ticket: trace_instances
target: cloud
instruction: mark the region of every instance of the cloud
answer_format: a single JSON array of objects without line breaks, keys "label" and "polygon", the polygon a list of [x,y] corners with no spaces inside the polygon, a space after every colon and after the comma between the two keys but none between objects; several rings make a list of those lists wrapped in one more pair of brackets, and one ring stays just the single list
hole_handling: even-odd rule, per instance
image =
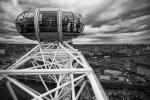
[{"label": "cloud", "polygon": [[[25,38],[22,36],[16,36],[4,35],[0,35],[0,43],[4,43],[15,44],[37,44],[37,41],[33,41]],[[17,41],[16,42],[16,40],[17,40]]]},{"label": "cloud", "polygon": [[27,10],[31,10],[40,7],[56,7],[68,9],[71,9],[82,14],[84,19],[85,24],[85,28],[84,31],[85,35],[83,36],[78,37],[80,38],[74,40],[75,43],[143,43],[149,41],[150,36],[149,32],[150,26],[150,1],[148,0],[5,0],[7,1],[4,0],[0,1],[0,33],[1,37],[0,40],[2,43],[2,40],[6,41],[9,34],[9,41],[13,39],[17,39],[13,37],[14,36],[20,38],[20,36],[17,31],[14,23],[17,16],[22,12]]},{"label": "cloud", "polygon": [[11,1],[0,1],[0,6],[1,10],[0,17],[1,26],[0,27],[0,33],[3,34],[9,34],[13,32],[14,32],[14,35],[17,35],[16,32],[17,34],[17,31],[15,27],[15,20],[18,15],[18,14],[22,12],[22,8],[21,8],[19,4],[18,6],[18,1],[14,0],[9,0]]}]

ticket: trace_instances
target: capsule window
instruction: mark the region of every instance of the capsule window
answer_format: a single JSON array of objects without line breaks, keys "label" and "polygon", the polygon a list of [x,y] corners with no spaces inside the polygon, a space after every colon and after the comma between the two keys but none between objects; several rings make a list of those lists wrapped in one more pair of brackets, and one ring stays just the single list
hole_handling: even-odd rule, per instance
[{"label": "capsule window", "polygon": [[63,10],[62,15],[62,32],[73,32],[74,30],[74,25],[72,12],[64,12]]},{"label": "capsule window", "polygon": [[82,32],[83,28],[83,24],[82,20],[81,15],[75,13],[69,12],[62,12],[62,32],[69,32],[74,33],[78,33]]},{"label": "capsule window", "polygon": [[20,14],[17,19],[16,22],[16,26],[19,33],[28,33],[35,32],[34,25],[34,12],[25,12],[21,14]]},{"label": "capsule window", "polygon": [[55,11],[56,12],[52,11],[54,12],[50,11],[52,12],[41,11],[40,13],[39,11],[39,31],[42,32],[58,32],[57,25],[57,12]]},{"label": "capsule window", "polygon": [[75,13],[73,14],[74,18],[74,30],[77,34],[78,33],[82,32],[83,28],[83,24],[82,20],[81,15]]}]

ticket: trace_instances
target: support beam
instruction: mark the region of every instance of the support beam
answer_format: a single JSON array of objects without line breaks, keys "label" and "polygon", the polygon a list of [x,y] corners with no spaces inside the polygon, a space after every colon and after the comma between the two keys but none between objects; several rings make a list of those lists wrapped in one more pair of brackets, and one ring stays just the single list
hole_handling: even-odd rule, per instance
[{"label": "support beam", "polygon": [[108,98],[105,93],[101,85],[97,79],[97,78],[94,73],[95,72],[91,72],[91,73],[87,75],[87,76],[89,80],[94,93],[96,98],[96,100],[108,100]]},{"label": "support beam", "polygon": [[[42,95],[41,94],[28,86],[22,83],[19,83],[22,85],[26,88],[38,95]],[[51,100],[47,97],[42,97],[45,98],[47,100]]]},{"label": "support beam", "polygon": [[[34,97],[37,97],[37,95],[23,86],[20,84],[14,79],[7,76],[5,76],[9,81],[13,83],[24,91],[25,91],[30,95]],[[39,100],[44,100],[40,98],[39,98]]]},{"label": "support beam", "polygon": [[[42,82],[42,83],[44,86],[47,92],[49,91],[49,90],[43,79],[41,75],[39,75],[40,79]],[[51,94],[48,95],[52,98],[53,98]]]},{"label": "support beam", "polygon": [[7,80],[6,85],[11,95],[13,100],[18,100],[18,99],[13,90],[11,86],[9,80],[8,82]]},{"label": "support beam", "polygon": [[30,54],[36,50],[39,46],[39,45],[36,46],[30,51],[18,60],[12,65],[6,69],[15,69],[19,66],[17,66],[18,64],[19,63],[23,60],[27,58],[27,56],[28,58]]},{"label": "support beam", "polygon": [[78,90],[78,94],[76,96],[76,100],[78,100],[79,97],[86,84],[86,81],[84,81],[79,91]]},{"label": "support beam", "polygon": [[73,82],[74,78],[73,74],[71,74],[71,82],[72,94],[72,100],[76,100],[75,97],[75,91],[74,80]]},{"label": "support beam", "polygon": [[[70,82],[72,81],[68,82],[58,87],[56,87],[56,88],[51,90],[51,91],[44,93],[39,96],[38,96],[31,100],[36,100],[45,96],[51,93],[56,91],[57,90],[62,88],[72,83]],[[81,76],[80,76],[76,78],[73,80],[74,82],[86,76],[87,75],[83,75]]]},{"label": "support beam", "polygon": [[63,69],[34,69],[28,70],[24,69],[12,70],[0,70],[0,74],[13,75],[42,75],[57,74],[64,74],[71,73],[78,74],[82,74],[91,72],[92,71],[88,69],[78,68],[79,69],[74,68],[70,69],[65,68]]}]

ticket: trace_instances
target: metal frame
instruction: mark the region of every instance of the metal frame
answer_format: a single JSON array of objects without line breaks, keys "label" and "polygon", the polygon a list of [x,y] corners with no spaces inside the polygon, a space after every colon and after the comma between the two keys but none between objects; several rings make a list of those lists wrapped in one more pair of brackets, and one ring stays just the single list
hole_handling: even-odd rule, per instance
[{"label": "metal frame", "polygon": [[[7,79],[6,84],[14,100],[17,100],[17,96],[16,96],[14,91],[12,86],[11,88],[11,84],[14,84],[21,89],[33,97],[32,100],[63,100],[66,98],[72,99],[73,100],[77,100],[82,92],[86,84],[87,80],[84,80],[86,76],[90,83],[94,93],[97,100],[108,100],[108,99],[101,85],[100,84],[91,68],[81,53],[76,49],[75,49],[65,42],[61,43],[49,43],[45,44],[43,43],[39,44],[34,48],[22,57],[15,63],[5,70],[0,70],[0,76]],[[45,92],[44,93],[40,93],[40,92],[25,84],[18,80],[18,76],[22,77],[23,78],[29,79],[29,75],[35,78],[35,82],[37,82],[36,79],[37,79],[43,84],[43,88],[45,88]],[[58,84],[52,89],[48,88],[50,87],[46,84],[47,81],[52,82]],[[24,64],[31,62],[31,66],[21,66]],[[80,86],[80,87],[79,91],[75,91],[76,86]]]}]

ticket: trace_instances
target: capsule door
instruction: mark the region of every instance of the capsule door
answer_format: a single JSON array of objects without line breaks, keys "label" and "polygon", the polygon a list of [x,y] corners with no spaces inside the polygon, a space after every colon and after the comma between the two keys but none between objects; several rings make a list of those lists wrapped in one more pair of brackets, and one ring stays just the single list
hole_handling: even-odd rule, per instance
[{"label": "capsule door", "polygon": [[58,25],[58,11],[39,11],[38,18],[39,30],[39,34],[38,32],[40,40],[41,41],[45,41],[52,42],[57,41],[59,40]]}]

